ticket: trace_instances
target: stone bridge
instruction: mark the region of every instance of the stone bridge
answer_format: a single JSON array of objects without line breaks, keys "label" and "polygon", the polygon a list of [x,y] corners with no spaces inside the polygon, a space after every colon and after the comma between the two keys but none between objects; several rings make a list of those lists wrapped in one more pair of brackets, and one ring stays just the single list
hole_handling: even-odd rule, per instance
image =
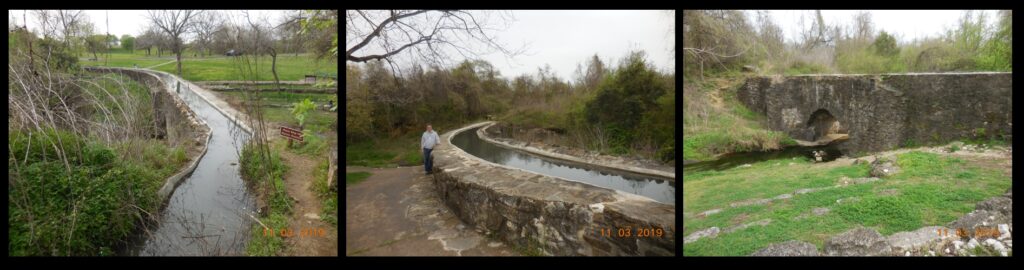
[{"label": "stone bridge", "polygon": [[938,144],[969,138],[1012,140],[1012,73],[986,73],[936,73],[857,75],[819,75],[758,77],[750,78],[737,91],[737,98],[751,110],[767,117],[768,129],[785,132],[795,140],[818,141],[839,135],[847,140],[836,145],[843,153],[858,153],[882,151],[909,145]]}]

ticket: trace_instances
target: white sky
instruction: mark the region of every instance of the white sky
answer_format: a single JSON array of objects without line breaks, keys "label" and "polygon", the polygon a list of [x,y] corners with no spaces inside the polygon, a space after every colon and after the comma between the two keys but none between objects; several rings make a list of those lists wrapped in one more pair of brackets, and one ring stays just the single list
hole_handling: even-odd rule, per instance
[{"label": "white sky", "polygon": [[[133,36],[137,36],[143,32],[148,26],[150,22],[147,16],[148,12],[145,10],[85,10],[84,12],[89,19],[94,25],[97,33],[107,33],[107,18],[109,18],[109,33],[120,38],[123,34],[128,34]],[[20,26],[25,24],[22,18],[27,19],[28,28],[35,33],[40,34],[40,25],[31,10],[27,11],[23,10],[9,10],[8,20],[14,20],[16,24]],[[248,13],[255,18],[260,18],[264,16],[272,22],[276,22],[282,15],[284,11],[276,10],[252,10]],[[245,20],[240,11],[225,11],[221,10],[220,13],[226,18],[241,23]]]},{"label": "white sky", "polygon": [[[632,50],[642,49],[646,52],[647,60],[661,72],[674,72],[674,54],[673,49],[675,36],[670,30],[675,25],[674,18],[664,11],[644,10],[610,11],[577,11],[565,10],[551,11],[517,10],[510,13],[514,18],[503,31],[490,31],[499,42],[512,49],[518,48],[526,44],[528,52],[511,59],[500,53],[482,54],[481,58],[489,62],[500,71],[502,77],[510,79],[523,74],[536,75],[538,69],[547,64],[560,80],[567,81],[572,79],[578,63],[584,63],[596,53],[606,65],[615,65]],[[454,59],[447,59],[449,65],[456,65],[465,59],[458,53],[446,53]],[[376,54],[381,51],[368,45],[356,55]],[[396,63],[407,63],[400,58],[408,59],[408,53],[399,54]],[[477,48],[487,48],[477,44],[471,46]]]},{"label": "white sky", "polygon": [[[871,14],[871,18],[876,32],[883,30],[891,34],[895,34],[899,42],[908,42],[916,38],[935,37],[944,34],[946,29],[951,29],[956,26],[958,20],[964,12],[963,10],[872,10],[867,12]],[[768,12],[772,18],[782,29],[787,40],[791,42],[799,36],[800,17],[805,15],[805,27],[810,27],[814,14],[814,10],[769,10]],[[826,23],[831,25],[837,23],[844,26],[849,26],[853,24],[853,17],[859,10],[822,10],[822,16]],[[998,21],[997,10],[985,10],[986,18],[989,25],[993,26]],[[750,22],[756,23],[756,13],[752,11],[746,11]]]}]

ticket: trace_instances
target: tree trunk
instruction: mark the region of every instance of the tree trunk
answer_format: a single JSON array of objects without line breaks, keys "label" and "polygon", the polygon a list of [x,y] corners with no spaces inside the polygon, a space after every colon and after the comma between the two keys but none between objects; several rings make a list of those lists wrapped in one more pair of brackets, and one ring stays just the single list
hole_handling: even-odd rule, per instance
[{"label": "tree trunk", "polygon": [[179,49],[176,56],[177,56],[177,70],[178,76],[182,76],[182,74],[181,69],[182,71],[181,62],[181,50]]},{"label": "tree trunk", "polygon": [[272,57],[272,73],[274,76],[276,87],[278,89],[278,93],[282,91],[282,88],[280,86],[280,81],[278,75],[276,71],[276,56],[277,56],[276,52],[272,50],[270,53]]}]

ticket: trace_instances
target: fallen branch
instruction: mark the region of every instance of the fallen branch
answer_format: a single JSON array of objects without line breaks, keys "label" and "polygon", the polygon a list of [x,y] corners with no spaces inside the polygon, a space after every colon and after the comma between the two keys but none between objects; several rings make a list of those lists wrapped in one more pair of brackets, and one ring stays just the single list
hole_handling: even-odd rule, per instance
[{"label": "fallen branch", "polygon": [[251,215],[252,214],[246,214],[250,217],[256,221],[262,226],[263,226],[265,230],[270,230],[270,228],[268,227],[259,220]]}]

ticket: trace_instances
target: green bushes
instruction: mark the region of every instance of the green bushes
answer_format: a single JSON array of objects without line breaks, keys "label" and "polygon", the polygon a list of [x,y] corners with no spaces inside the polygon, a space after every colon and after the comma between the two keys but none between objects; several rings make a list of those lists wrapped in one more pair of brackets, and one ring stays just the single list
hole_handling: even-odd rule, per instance
[{"label": "green bushes", "polygon": [[810,74],[816,74],[829,73],[828,68],[819,64],[809,63],[801,61],[795,61],[784,70],[784,75],[789,76],[795,75]]},{"label": "green bushes", "polygon": [[[103,145],[67,132],[51,131],[30,133],[11,130],[9,141],[10,152],[9,165],[10,181],[9,228],[10,244],[9,256],[49,255],[56,256],[109,255],[132,234],[138,224],[148,217],[149,213],[155,213],[159,206],[156,193],[166,176],[154,172],[153,168],[118,158],[117,152]],[[66,156],[68,163],[64,163],[60,156]]]},{"label": "green bushes", "polygon": [[872,74],[891,73],[906,72],[905,68],[898,58],[879,55],[878,53],[868,49],[865,49],[839,55],[836,61],[838,68],[845,73],[856,74]]},{"label": "green bushes", "polygon": [[282,162],[279,155],[271,150],[267,159],[270,162],[265,162],[256,144],[250,142],[244,145],[240,157],[240,169],[243,179],[258,184],[273,178],[280,178],[284,173],[286,168]]},{"label": "green bushes", "polygon": [[[639,144],[653,145],[656,152],[664,149],[674,149],[674,131],[675,109],[674,94],[669,81],[646,63],[642,52],[635,52],[625,59],[618,69],[598,86],[595,96],[584,105],[583,114],[586,123],[602,128],[607,135],[609,152],[618,155],[630,153]],[[666,156],[663,151],[662,160],[673,160],[675,154]]]}]

